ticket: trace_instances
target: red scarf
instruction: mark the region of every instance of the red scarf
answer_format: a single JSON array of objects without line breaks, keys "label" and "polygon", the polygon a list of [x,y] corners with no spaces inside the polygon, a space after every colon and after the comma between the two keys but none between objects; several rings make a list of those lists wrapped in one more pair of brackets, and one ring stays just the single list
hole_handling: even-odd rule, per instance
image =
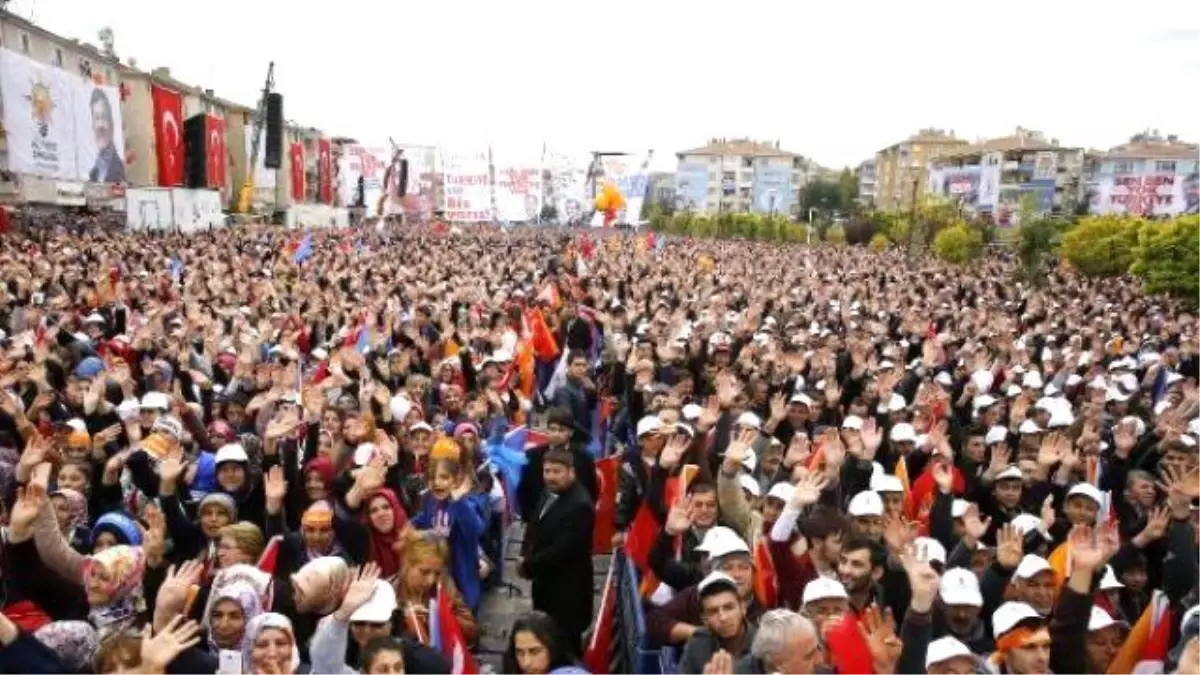
[{"label": "red scarf", "polygon": [[[407,515],[394,492],[387,488],[380,488],[363,501],[363,523],[369,533],[370,555],[369,559],[379,565],[382,578],[392,577],[400,570],[400,558],[394,547],[408,521]],[[378,496],[383,496],[394,510],[394,525],[389,533],[381,533],[374,528],[370,519],[370,504]]]}]

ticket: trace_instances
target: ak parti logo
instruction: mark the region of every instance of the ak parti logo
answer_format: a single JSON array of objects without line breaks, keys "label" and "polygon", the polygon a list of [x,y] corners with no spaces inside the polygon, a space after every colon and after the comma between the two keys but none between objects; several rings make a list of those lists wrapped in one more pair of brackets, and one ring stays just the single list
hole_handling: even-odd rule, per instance
[{"label": "ak parti logo", "polygon": [[50,87],[43,82],[40,77],[31,86],[30,93],[24,97],[29,102],[32,118],[37,123],[39,134],[44,138],[48,136],[50,123],[56,105],[54,101]]}]

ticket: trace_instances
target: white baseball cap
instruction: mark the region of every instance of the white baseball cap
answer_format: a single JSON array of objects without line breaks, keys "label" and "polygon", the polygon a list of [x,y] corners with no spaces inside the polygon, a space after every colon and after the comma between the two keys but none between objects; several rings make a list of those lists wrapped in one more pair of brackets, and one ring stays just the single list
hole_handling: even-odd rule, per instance
[{"label": "white baseball cap", "polygon": [[898,423],[892,427],[889,436],[893,442],[916,442],[916,435],[914,427],[908,423]]},{"label": "white baseball cap", "polygon": [[960,657],[974,658],[973,654],[967,646],[952,636],[947,635],[931,642],[927,645],[926,660],[927,671],[932,665]]},{"label": "white baseball cap", "polygon": [[219,465],[225,462],[231,462],[249,463],[249,458],[246,451],[242,445],[235,443],[231,443],[220,447],[215,455],[214,464]]},{"label": "white baseball cap", "polygon": [[896,476],[884,473],[874,473],[870,480],[869,489],[878,493],[902,493],[904,489],[900,479]]},{"label": "white baseball cap", "polygon": [[996,403],[999,400],[989,394],[983,394],[976,397],[973,401],[973,406],[976,410],[988,408]]},{"label": "white baseball cap", "polygon": [[738,481],[741,488],[749,492],[755,497],[759,497],[761,494],[761,487],[758,482],[750,475],[746,473],[740,473],[738,476]]},{"label": "white baseball cap", "polygon": [[945,387],[951,387],[953,384],[953,377],[946,371],[941,371],[934,379],[935,383]]},{"label": "white baseball cap", "polygon": [[390,399],[389,404],[389,408],[393,419],[402,422],[406,419],[412,408],[412,402],[406,393],[400,393]]},{"label": "white baseball cap", "polygon": [[700,594],[704,594],[706,590],[715,585],[721,585],[737,593],[737,585],[733,578],[722,572],[715,571],[710,573],[698,584],[697,589]]},{"label": "white baseball cap", "polygon": [[1014,517],[1010,522],[1011,525],[1021,532],[1022,536],[1032,531],[1041,527],[1042,523],[1041,519],[1036,515],[1022,513]]},{"label": "white baseball cap", "polygon": [[726,526],[718,525],[707,530],[702,540],[693,550],[703,552],[708,552],[715,544],[722,537],[735,534],[731,529]]},{"label": "white baseball cap", "polygon": [[918,537],[913,541],[917,551],[924,551],[926,559],[930,562],[938,562],[944,566],[947,560],[947,553],[944,546],[938,540],[928,537]]},{"label": "white baseball cap", "polygon": [[[711,539],[707,532],[701,547],[695,549],[708,553],[710,559],[714,559],[735,553],[750,553],[749,547],[743,539],[730,528],[717,526],[721,529]],[[719,529],[714,526],[713,530]]]},{"label": "white baseball cap", "polygon": [[790,398],[789,403],[796,404],[796,403],[801,404],[807,407],[811,407],[813,403],[812,399],[803,393],[797,393]]},{"label": "white baseball cap", "polygon": [[697,404],[693,403],[690,403],[683,406],[682,411],[683,417],[687,420],[694,420],[699,419],[703,412],[703,408]]},{"label": "white baseball cap", "polygon": [[862,430],[864,422],[862,418],[856,415],[850,415],[845,417],[841,426],[844,429]]},{"label": "white baseball cap", "polygon": [[759,431],[761,431],[762,425],[761,419],[754,412],[743,412],[737,419],[735,425],[749,427]]},{"label": "white baseball cap", "polygon": [[648,434],[658,433],[662,427],[662,423],[660,419],[657,415],[650,415],[644,417],[638,421],[636,428],[636,434],[638,438]]},{"label": "white baseball cap", "polygon": [[908,407],[904,396],[898,393],[893,393],[890,398],[887,407],[887,412],[899,412],[904,410]]},{"label": "white baseball cap", "polygon": [[1001,425],[996,425],[989,428],[985,437],[985,445],[992,445],[1006,440],[1008,435],[1008,429]]},{"label": "white baseball cap", "polygon": [[785,503],[789,503],[791,499],[794,495],[796,490],[795,486],[787,482],[777,482],[768,490],[767,497],[779,499]]},{"label": "white baseball cap", "polygon": [[1020,395],[1022,391],[1021,387],[1016,384],[1009,384],[1005,391],[1006,397],[1010,398],[1014,398]]},{"label": "white baseball cap", "polygon": [[942,576],[939,593],[944,604],[951,605],[964,605],[978,607],[983,607],[983,602],[979,581],[973,572],[965,568],[953,568],[945,572]]},{"label": "white baseball cap", "polygon": [[1044,385],[1042,377],[1040,373],[1036,371],[1030,371],[1023,376],[1022,383],[1023,388],[1041,389]]},{"label": "white baseball cap", "polygon": [[985,393],[989,392],[994,382],[994,377],[990,370],[978,370],[971,375],[971,379],[975,383],[977,390],[981,393]]},{"label": "white baseball cap", "polygon": [[1025,579],[1030,579],[1039,574],[1045,572],[1052,572],[1053,569],[1046,559],[1033,554],[1026,554],[1021,560],[1013,574],[1014,578]]},{"label": "white baseball cap", "polygon": [[391,621],[393,613],[398,607],[395,591],[391,584],[383,580],[376,580],[371,598],[351,615],[349,622],[386,623]]},{"label": "white baseball cap", "polygon": [[1059,407],[1051,411],[1051,416],[1047,424],[1048,428],[1066,428],[1072,426],[1075,421],[1074,413],[1069,409]]},{"label": "white baseball cap", "polygon": [[807,604],[814,601],[826,599],[848,599],[848,595],[842,583],[838,581],[824,577],[819,576],[806,584],[802,596],[802,604]]},{"label": "white baseball cap", "polygon": [[1018,430],[1019,434],[1038,434],[1043,432],[1043,429],[1032,419],[1027,419],[1019,425]]},{"label": "white baseball cap", "polygon": [[884,511],[882,499],[878,493],[870,490],[858,492],[850,501],[847,510],[849,515],[853,517],[874,516],[882,516]]},{"label": "white baseball cap", "polygon": [[1088,625],[1088,631],[1091,632],[1099,631],[1114,625],[1125,626],[1129,626],[1125,622],[1114,619],[1108,612],[1101,608],[1093,606],[1090,615]]},{"label": "white baseball cap", "polygon": [[1090,499],[1098,505],[1103,505],[1103,496],[1095,486],[1089,483],[1083,482],[1079,482],[1070,488],[1067,494],[1068,499],[1074,496],[1082,495]]},{"label": "white baseball cap", "polygon": [[145,393],[140,402],[140,407],[145,410],[155,410],[164,411],[170,409],[170,400],[166,395],[160,392],[152,392]]},{"label": "white baseball cap", "polygon": [[1013,465],[1008,467],[997,475],[995,480],[997,481],[1011,479],[1023,480],[1023,475],[1021,471],[1017,466]]},{"label": "white baseball cap", "polygon": [[1125,587],[1125,584],[1118,580],[1111,565],[1106,565],[1105,570],[1100,583],[1100,590],[1117,590]]},{"label": "white baseball cap", "polygon": [[419,432],[433,433],[433,428],[427,423],[423,421],[420,421],[410,426],[408,430],[410,434],[413,434]]},{"label": "white baseball cap", "polygon": [[953,499],[951,507],[951,514],[952,518],[959,518],[964,516],[970,506],[971,502],[961,499]]},{"label": "white baseball cap", "polygon": [[994,638],[998,638],[1007,633],[1024,621],[1034,620],[1041,622],[1045,620],[1027,603],[1011,601],[1003,604],[993,613],[992,620]]}]

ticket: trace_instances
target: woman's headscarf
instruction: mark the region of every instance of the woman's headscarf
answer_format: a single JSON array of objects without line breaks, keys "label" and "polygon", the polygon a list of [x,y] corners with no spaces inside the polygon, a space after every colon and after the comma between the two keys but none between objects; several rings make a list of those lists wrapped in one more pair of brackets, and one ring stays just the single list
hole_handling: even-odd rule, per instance
[{"label": "woman's headscarf", "polygon": [[291,577],[295,587],[300,590],[307,602],[317,614],[329,614],[342,599],[342,594],[351,581],[351,572],[345,559],[337,556],[322,556],[314,559],[307,563]]},{"label": "woman's headscarf", "polygon": [[[399,556],[394,547],[408,521],[406,514],[393,490],[386,488],[381,488],[372,493],[364,502],[363,523],[369,534],[370,552],[370,560],[379,565],[382,577],[389,578],[396,574],[400,568]],[[384,497],[394,512],[394,525],[390,532],[384,533],[377,531],[371,523],[370,514],[370,504],[376,497]]]},{"label": "woman's headscarf", "polygon": [[335,468],[331,459],[327,457],[316,457],[308,462],[305,466],[304,472],[306,477],[308,473],[315,472],[322,478],[323,482],[328,490],[332,488],[335,476]]},{"label": "woman's headscarf", "polygon": [[70,672],[90,672],[93,661],[99,650],[100,638],[95,628],[85,621],[56,621],[40,627],[33,635],[34,638],[54,652],[59,662]]},{"label": "woman's headscarf", "polygon": [[93,548],[100,533],[104,531],[109,531],[116,535],[120,545],[140,546],[142,542],[141,532],[134,520],[125,514],[113,511],[102,515],[96,522],[92,530],[91,543]]},{"label": "woman's headscarf", "polygon": [[143,580],[145,569],[145,554],[139,546],[118,545],[84,558],[83,575],[85,587],[89,584],[96,573],[102,568],[107,571],[109,579],[106,583],[106,589],[110,596],[109,604],[99,607],[92,607],[88,618],[100,633],[102,638],[113,632],[123,629],[127,623],[131,622],[142,608]]},{"label": "woman's headscarf", "polygon": [[66,488],[60,488],[51,494],[51,496],[62,496],[66,502],[69,514],[69,520],[66,526],[65,533],[70,535],[75,528],[87,525],[89,516],[87,499],[80,493],[74,489]]},{"label": "woman's headscarf", "polygon": [[293,645],[290,668],[290,672],[294,674],[300,665],[300,656],[292,623],[286,616],[278,613],[270,612],[257,615],[247,623],[243,639],[243,672],[250,673],[255,672],[252,660],[254,645],[261,633],[269,629],[276,629],[284,631],[291,637]]},{"label": "woman's headscarf", "polygon": [[[209,636],[209,643],[214,652],[218,649],[214,641],[211,629],[211,616],[212,610],[221,600],[234,600],[241,608],[244,619],[247,624],[263,612],[262,597],[257,589],[250,583],[238,580],[218,587],[214,585],[206,611],[202,619],[202,625]],[[247,639],[248,632],[244,630],[237,649],[244,652],[247,646]]]},{"label": "woman's headscarf", "polygon": [[224,509],[227,513],[231,522],[237,522],[238,518],[238,510],[237,503],[233,497],[228,494],[217,492],[213,492],[204,496],[199,502],[197,509],[197,513],[202,512],[205,506],[209,504],[214,504],[219,506]]}]

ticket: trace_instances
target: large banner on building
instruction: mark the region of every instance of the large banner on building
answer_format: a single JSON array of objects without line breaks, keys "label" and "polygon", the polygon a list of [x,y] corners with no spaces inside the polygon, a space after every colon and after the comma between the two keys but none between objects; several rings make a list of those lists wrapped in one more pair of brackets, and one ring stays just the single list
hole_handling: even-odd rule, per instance
[{"label": "large banner on building", "polygon": [[623,212],[618,214],[618,222],[635,223],[640,221],[641,213],[648,185],[648,166],[651,159],[651,153],[643,155],[615,155],[602,157],[603,182],[612,182],[625,198],[626,206]]},{"label": "large banner on building", "polygon": [[[376,207],[383,192],[383,179],[389,158],[386,150],[379,148],[371,148],[360,145],[343,145],[338,162],[338,197],[342,205],[350,207],[363,206],[372,214],[376,214]],[[359,203],[359,181],[361,177],[362,183],[362,204]]]},{"label": "large banner on building", "polygon": [[674,206],[676,210],[688,212],[702,212],[706,206],[708,191],[708,168],[706,164],[700,163],[687,163],[678,165],[675,177],[675,202]]},{"label": "large banner on building", "polygon": [[429,146],[400,146],[409,164],[406,193],[401,200],[401,208],[406,215],[418,222],[425,222],[431,219],[435,203],[435,191],[437,164],[437,148]]},{"label": "large banner on building", "polygon": [[125,152],[119,93],[115,87],[97,85],[90,80],[58,68],[43,65],[12,51],[0,49],[0,95],[2,99],[9,171],[61,179],[100,182],[125,182]]},{"label": "large banner on building", "polygon": [[457,222],[480,222],[493,220],[492,198],[488,152],[485,148],[476,150],[442,150],[442,160],[445,216],[447,220]]},{"label": "large banner on building", "polygon": [[754,211],[761,213],[790,214],[795,202],[795,193],[792,189],[791,178],[793,168],[789,165],[779,165],[757,164],[755,168],[753,192],[754,198]]},{"label": "large banner on building", "polygon": [[[254,168],[254,183],[256,190],[260,188],[276,188],[276,170],[266,168],[265,163],[265,125],[262,130],[263,136],[260,140],[258,156]],[[249,120],[244,127],[245,141],[246,167],[250,167],[250,158],[252,153],[253,129],[253,122]]]},{"label": "large banner on building", "polygon": [[587,187],[587,173],[592,159],[590,153],[559,151],[550,150],[547,154],[546,162],[550,171],[550,182],[549,186],[550,200],[554,205],[558,222],[565,224],[577,224],[590,209]]},{"label": "large banner on building", "polygon": [[1095,184],[1092,207],[1093,213],[1106,214],[1125,214],[1143,216],[1171,216],[1195,211],[1196,195],[1195,178],[1191,179],[1191,188],[1187,187],[1189,180],[1182,175],[1161,173],[1149,174],[1124,174],[1101,176]]},{"label": "large banner on building", "polygon": [[981,159],[981,163],[978,193],[977,208],[985,211],[994,210],[999,202],[999,190],[1003,157],[1001,153],[986,153]]},{"label": "large banner on building", "polygon": [[183,107],[183,100],[179,93],[155,84],[151,84],[151,94],[154,118],[154,127],[158,180],[159,186],[178,186],[183,184],[184,180]]},{"label": "large banner on building", "polygon": [[226,217],[222,210],[222,201],[220,192],[215,190],[185,189],[178,188],[171,190],[172,208],[174,219],[174,227],[185,234],[224,226]]},{"label": "large banner on building", "polygon": [[492,161],[495,177],[495,199],[497,219],[503,222],[536,222],[540,219],[543,197],[542,162],[544,151],[530,148],[523,152],[519,150],[509,150],[501,146],[493,147]]}]

